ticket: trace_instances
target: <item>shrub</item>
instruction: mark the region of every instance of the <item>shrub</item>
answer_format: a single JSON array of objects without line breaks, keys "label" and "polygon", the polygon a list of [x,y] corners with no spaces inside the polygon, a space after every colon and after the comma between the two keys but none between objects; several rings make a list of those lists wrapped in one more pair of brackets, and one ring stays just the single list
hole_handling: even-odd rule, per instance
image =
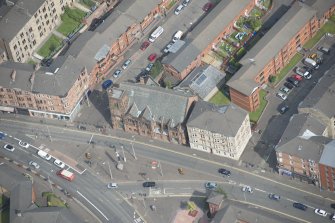
[{"label": "shrub", "polygon": [[276,76],[270,75],[269,77],[269,81],[270,83],[274,83],[276,80]]}]

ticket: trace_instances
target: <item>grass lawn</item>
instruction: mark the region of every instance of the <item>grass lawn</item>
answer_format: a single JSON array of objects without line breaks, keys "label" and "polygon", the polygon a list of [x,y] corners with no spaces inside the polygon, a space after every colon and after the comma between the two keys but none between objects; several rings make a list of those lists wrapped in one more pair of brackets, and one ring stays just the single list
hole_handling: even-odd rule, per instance
[{"label": "grass lawn", "polygon": [[80,0],[79,2],[84,5],[88,7],[89,8],[93,7],[94,5],[95,7],[95,2],[94,2],[90,0]]},{"label": "grass lawn", "polygon": [[156,61],[150,72],[150,76],[151,74],[152,78],[155,78],[162,72],[163,68],[162,63],[161,65],[160,61]]},{"label": "grass lawn", "polygon": [[267,94],[265,90],[261,89],[259,93],[260,100],[260,104],[258,109],[256,111],[252,112],[249,113],[250,121],[256,123],[257,123],[257,122],[265,108],[268,102],[265,99],[266,94]]},{"label": "grass lawn", "polygon": [[9,211],[10,211],[9,207],[5,209],[0,212],[0,222],[3,223],[9,223]]},{"label": "grass lawn", "polygon": [[47,199],[47,202],[49,207],[66,207],[65,203],[61,200],[54,194],[51,192],[45,192],[41,194],[43,195],[41,196],[45,197],[46,195]]},{"label": "grass lawn", "polygon": [[51,53],[61,46],[62,44],[62,39],[54,35],[52,35],[39,50],[38,53],[40,55],[45,58],[51,55]]},{"label": "grass lawn", "polygon": [[298,62],[302,60],[303,56],[302,54],[298,53],[290,60],[290,61],[279,73],[277,76],[275,84],[279,83],[287,74]]},{"label": "grass lawn", "polygon": [[322,37],[323,36],[327,33],[335,34],[335,22],[331,21],[334,19],[335,21],[335,17],[333,18],[332,16],[331,20],[330,20],[323,25],[313,38],[308,41],[304,46],[304,48],[308,48],[309,49],[313,47]]},{"label": "grass lawn", "polygon": [[250,16],[258,18],[262,17],[264,14],[262,10],[257,7],[255,7],[251,10],[250,15]]},{"label": "grass lawn", "polygon": [[229,98],[226,96],[224,94],[222,89],[221,89],[208,101],[210,102],[217,105],[228,105],[230,102]]},{"label": "grass lawn", "polygon": [[61,15],[62,24],[58,27],[57,31],[61,33],[65,36],[67,36],[71,33],[80,25],[83,18],[85,17],[86,13],[76,8],[68,8],[68,6],[65,10],[64,14]]}]

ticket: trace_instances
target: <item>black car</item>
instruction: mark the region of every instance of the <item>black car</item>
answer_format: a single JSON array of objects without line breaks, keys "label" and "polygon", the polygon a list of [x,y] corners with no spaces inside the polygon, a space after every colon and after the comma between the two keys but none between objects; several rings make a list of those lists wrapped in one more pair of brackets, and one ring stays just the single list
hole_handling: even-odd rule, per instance
[{"label": "black car", "polygon": [[156,183],[154,182],[144,182],[143,185],[143,187],[155,187],[156,185]]},{"label": "black car", "polygon": [[290,84],[292,83],[286,82],[284,84],[285,88],[286,87],[290,89],[290,90],[294,88],[294,85]]},{"label": "black car", "polygon": [[302,66],[302,68],[309,72],[310,74],[315,70],[313,68],[306,66]]},{"label": "black car", "polygon": [[226,176],[230,176],[231,174],[231,172],[230,171],[223,168],[220,168],[218,171],[219,173],[225,175]]},{"label": "black car", "polygon": [[299,87],[299,81],[298,81],[291,77],[289,77],[288,76],[287,81],[296,87]]},{"label": "black car", "polygon": [[286,105],[282,105],[282,106],[278,108],[279,112],[282,114],[286,113],[286,111],[290,108]]},{"label": "black car", "polygon": [[335,203],[333,203],[329,206],[334,209],[335,209]]},{"label": "black car", "polygon": [[308,207],[305,205],[301,203],[293,203],[293,207],[294,207],[301,210],[305,211]]}]

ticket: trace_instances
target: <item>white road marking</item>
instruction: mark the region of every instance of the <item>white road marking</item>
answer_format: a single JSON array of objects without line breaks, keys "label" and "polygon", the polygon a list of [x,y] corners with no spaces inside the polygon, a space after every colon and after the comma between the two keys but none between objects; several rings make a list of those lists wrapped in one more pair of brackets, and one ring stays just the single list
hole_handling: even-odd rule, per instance
[{"label": "white road marking", "polygon": [[258,188],[254,188],[254,190],[261,191],[259,192],[267,193],[267,191],[262,190]]},{"label": "white road marking", "polygon": [[108,222],[110,220],[105,216],[101,210],[100,210],[90,201],[82,194],[77,190],[76,192],[81,196],[90,204],[104,217]]}]

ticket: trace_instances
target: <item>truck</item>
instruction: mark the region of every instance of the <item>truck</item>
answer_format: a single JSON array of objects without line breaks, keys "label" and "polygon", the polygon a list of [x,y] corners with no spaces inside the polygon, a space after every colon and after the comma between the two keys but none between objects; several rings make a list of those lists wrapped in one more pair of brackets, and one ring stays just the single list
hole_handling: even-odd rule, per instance
[{"label": "truck", "polygon": [[317,69],[319,68],[319,64],[318,66],[317,62],[310,58],[305,58],[303,61],[304,64],[308,66],[314,68],[312,69]]},{"label": "truck", "polygon": [[69,181],[73,181],[75,177],[74,173],[71,172],[67,170],[63,169],[63,170],[58,171],[56,174],[61,177]]}]

